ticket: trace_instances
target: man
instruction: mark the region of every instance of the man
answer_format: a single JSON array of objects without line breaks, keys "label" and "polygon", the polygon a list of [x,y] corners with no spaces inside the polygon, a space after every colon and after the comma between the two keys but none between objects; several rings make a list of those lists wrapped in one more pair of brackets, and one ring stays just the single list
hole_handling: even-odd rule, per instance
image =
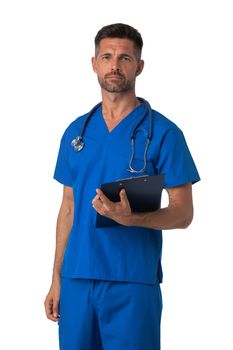
[{"label": "man", "polygon": [[[193,215],[192,192],[192,183],[199,181],[199,176],[183,135],[176,125],[156,111],[152,111],[153,136],[145,153],[148,125],[148,116],[137,126],[145,111],[145,103],[135,95],[135,78],[142,72],[144,63],[141,57],[143,42],[140,33],[130,26],[120,23],[103,27],[97,34],[95,40],[95,55],[92,59],[92,65],[100,84],[102,96],[102,104],[97,107],[89,120],[87,114],[75,120],[66,130],[62,138],[54,178],[64,185],[63,198],[57,222],[56,247],[52,283],[45,301],[46,316],[53,321],[58,321],[60,350],[121,350],[160,350],[160,325],[162,306],[160,286],[162,279],[161,257],[163,229],[185,228],[191,223]],[[121,190],[119,203],[110,201],[99,188],[101,184],[132,176],[139,176],[140,173],[128,173],[130,160],[132,168],[138,170],[145,166],[144,175],[164,174],[164,187],[168,193],[169,203],[167,207],[152,212],[140,213],[132,212],[125,190]],[[96,227],[96,215],[104,216],[116,222],[116,226]],[[132,159],[132,131],[136,126],[134,155]],[[81,142],[77,141],[76,137],[81,134],[84,124],[85,128]],[[146,153],[146,165],[143,160]]]}]

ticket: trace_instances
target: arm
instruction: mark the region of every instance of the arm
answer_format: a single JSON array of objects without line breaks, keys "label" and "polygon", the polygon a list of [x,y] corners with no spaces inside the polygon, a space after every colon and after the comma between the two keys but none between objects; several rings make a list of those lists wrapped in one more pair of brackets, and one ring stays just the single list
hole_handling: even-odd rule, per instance
[{"label": "arm", "polygon": [[57,221],[56,234],[56,245],[54,262],[52,279],[52,283],[48,294],[44,302],[45,310],[46,314],[49,319],[53,321],[57,321],[59,317],[58,314],[58,308],[60,296],[60,276],[63,259],[64,253],[73,222],[73,211],[74,205],[73,196],[73,192],[72,187],[64,186],[62,203],[59,212]]},{"label": "arm", "polygon": [[97,189],[97,195],[93,200],[93,205],[99,214],[104,215],[114,220],[123,225],[130,226],[140,226],[160,230],[180,228],[185,228],[192,222],[193,214],[192,187],[191,182],[184,185],[167,189],[169,199],[169,203],[167,207],[152,212],[142,213],[132,213],[126,194],[123,189],[120,193],[120,202],[114,203],[109,200],[103,193],[101,190]]},{"label": "arm", "polygon": [[69,236],[72,227],[73,221],[73,212],[74,208],[73,191],[72,187],[64,186],[62,203],[60,209],[57,220],[56,235],[56,245],[54,263],[52,280],[57,280],[60,276],[64,253]]},{"label": "arm", "polygon": [[142,226],[155,229],[160,229],[164,230],[167,229],[186,228],[191,224],[193,216],[192,186],[191,183],[176,187],[167,189],[168,194],[169,198],[169,203],[167,207],[158,210],[154,212],[144,213],[135,214],[134,219],[134,226]]}]

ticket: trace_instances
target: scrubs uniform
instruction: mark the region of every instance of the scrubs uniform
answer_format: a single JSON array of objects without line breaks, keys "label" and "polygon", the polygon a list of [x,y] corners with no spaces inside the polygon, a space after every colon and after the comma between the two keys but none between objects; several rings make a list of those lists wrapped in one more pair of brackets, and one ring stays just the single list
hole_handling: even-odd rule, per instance
[{"label": "scrubs uniform", "polygon": [[[74,220],[64,255],[61,275],[62,279],[61,289],[59,331],[60,350],[99,350],[101,343],[104,350],[124,349],[131,350],[159,350],[159,332],[162,303],[159,285],[162,281],[161,255],[162,251],[162,231],[139,227],[128,227],[121,225],[102,228],[95,228],[96,212],[92,205],[92,200],[96,194],[96,190],[102,183],[139,175],[128,172],[132,148],[130,138],[132,131],[144,114],[144,104],[140,104],[110,132],[104,122],[101,105],[88,122],[83,138],[85,145],[81,152],[75,152],[70,142],[79,134],[87,115],[78,118],[70,124],[62,137],[54,177],[58,181],[64,185],[72,187],[74,195]],[[171,121],[153,109],[153,136],[147,153],[146,175],[165,174],[164,188],[175,187],[190,182],[194,183],[200,180],[199,175],[181,130]],[[141,169],[144,163],[143,159],[149,127],[149,117],[147,117],[137,129],[135,139],[135,153],[132,165],[133,169]]]}]

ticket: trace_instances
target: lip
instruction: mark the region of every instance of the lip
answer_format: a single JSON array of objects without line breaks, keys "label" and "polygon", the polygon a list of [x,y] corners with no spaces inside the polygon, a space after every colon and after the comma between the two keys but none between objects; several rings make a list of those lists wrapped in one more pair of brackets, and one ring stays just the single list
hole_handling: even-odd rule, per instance
[{"label": "lip", "polygon": [[123,79],[123,77],[119,76],[108,76],[107,79]]}]

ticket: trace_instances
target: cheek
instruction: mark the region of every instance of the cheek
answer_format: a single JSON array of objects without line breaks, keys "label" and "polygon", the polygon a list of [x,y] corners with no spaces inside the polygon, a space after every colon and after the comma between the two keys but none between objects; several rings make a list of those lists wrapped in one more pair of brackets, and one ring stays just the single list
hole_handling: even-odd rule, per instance
[{"label": "cheek", "polygon": [[104,78],[105,74],[108,73],[109,73],[109,69],[106,67],[97,67],[96,72],[97,76],[101,78]]},{"label": "cheek", "polygon": [[137,74],[137,69],[133,67],[134,68],[130,67],[132,68],[128,69],[127,74],[129,78],[130,76],[131,80],[135,79],[138,73]]}]

